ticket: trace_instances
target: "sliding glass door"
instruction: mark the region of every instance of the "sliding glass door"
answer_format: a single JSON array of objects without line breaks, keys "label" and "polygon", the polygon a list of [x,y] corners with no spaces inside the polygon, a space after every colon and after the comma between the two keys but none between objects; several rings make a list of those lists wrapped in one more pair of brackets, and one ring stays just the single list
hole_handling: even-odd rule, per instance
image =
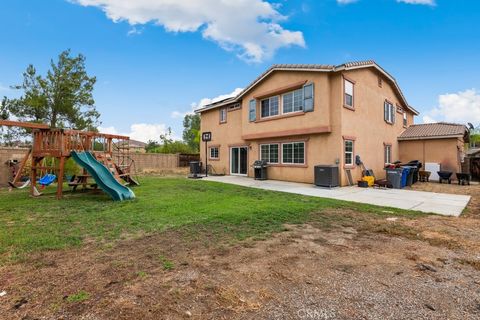
[{"label": "sliding glass door", "polygon": [[230,174],[235,175],[247,175],[248,171],[248,147],[232,147],[230,153]]}]

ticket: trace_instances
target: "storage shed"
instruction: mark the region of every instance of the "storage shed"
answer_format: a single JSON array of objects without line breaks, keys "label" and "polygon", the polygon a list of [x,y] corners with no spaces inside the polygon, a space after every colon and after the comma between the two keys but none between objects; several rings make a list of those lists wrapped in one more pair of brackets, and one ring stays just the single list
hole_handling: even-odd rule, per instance
[{"label": "storage shed", "polygon": [[413,125],[409,127],[398,137],[400,161],[405,162],[412,160],[418,160],[424,163],[439,163],[442,171],[462,172],[462,164],[465,159],[465,145],[469,140],[469,131],[465,125],[441,122],[440,123],[422,124]]}]

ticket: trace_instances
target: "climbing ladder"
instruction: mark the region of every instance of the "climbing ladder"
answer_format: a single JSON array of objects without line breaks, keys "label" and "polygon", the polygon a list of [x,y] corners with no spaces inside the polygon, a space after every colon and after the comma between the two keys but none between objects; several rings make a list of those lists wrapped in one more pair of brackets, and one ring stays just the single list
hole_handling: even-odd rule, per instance
[{"label": "climbing ladder", "polygon": [[117,181],[122,182],[122,179],[120,174],[117,169],[111,155],[112,154],[100,152],[95,152],[97,153],[94,153],[95,158],[106,167],[107,167],[112,174],[113,174]]}]

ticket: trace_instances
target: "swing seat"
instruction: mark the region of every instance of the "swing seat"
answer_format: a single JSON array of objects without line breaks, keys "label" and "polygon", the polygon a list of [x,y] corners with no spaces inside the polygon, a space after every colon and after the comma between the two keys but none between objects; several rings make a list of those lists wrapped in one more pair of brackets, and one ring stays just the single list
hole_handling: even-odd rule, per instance
[{"label": "swing seat", "polygon": [[42,178],[38,180],[39,184],[43,186],[48,186],[53,183],[56,179],[56,175],[52,174],[46,174],[46,175],[42,177]]},{"label": "swing seat", "polygon": [[30,183],[30,179],[29,179],[26,181],[21,185],[17,185],[10,181],[7,183],[13,188],[18,189],[22,189],[27,187]]}]

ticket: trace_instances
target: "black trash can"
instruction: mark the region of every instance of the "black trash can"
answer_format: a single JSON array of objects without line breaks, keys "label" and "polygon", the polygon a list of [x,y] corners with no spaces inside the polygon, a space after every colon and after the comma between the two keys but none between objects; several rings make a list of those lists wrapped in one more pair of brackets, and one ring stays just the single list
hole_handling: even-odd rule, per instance
[{"label": "black trash can", "polygon": [[190,173],[193,177],[197,177],[197,175],[201,173],[201,165],[200,161],[192,161],[189,163],[190,167]]},{"label": "black trash can", "polygon": [[421,162],[418,160],[413,160],[404,165],[411,166],[415,167],[413,174],[413,179],[412,183],[415,184],[419,179],[419,172],[420,170],[423,166],[422,162]]},{"label": "black trash can", "polygon": [[268,163],[264,160],[257,160],[253,162],[254,174],[254,179],[257,180],[266,180],[268,179],[267,172]]}]

